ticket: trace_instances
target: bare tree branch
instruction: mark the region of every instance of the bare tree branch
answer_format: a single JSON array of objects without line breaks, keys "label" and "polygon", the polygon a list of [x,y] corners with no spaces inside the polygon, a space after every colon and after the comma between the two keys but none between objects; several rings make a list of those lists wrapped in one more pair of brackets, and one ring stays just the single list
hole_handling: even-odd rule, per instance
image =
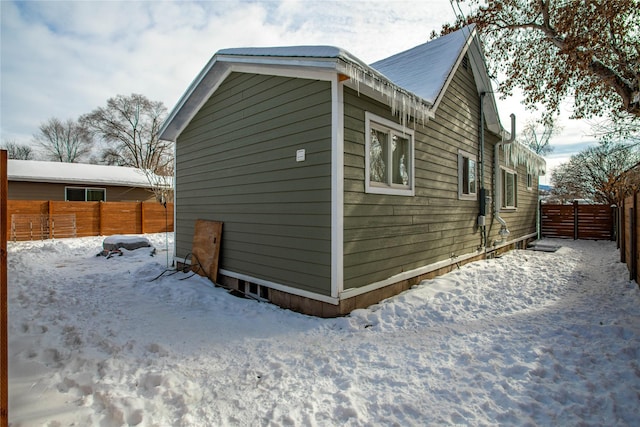
[{"label": "bare tree branch", "polygon": [[7,155],[9,159],[24,160],[34,160],[34,154],[32,149],[30,146],[19,144],[14,141],[7,141],[3,143],[2,148],[7,151]]},{"label": "bare tree branch", "polygon": [[93,141],[89,132],[82,124],[70,119],[64,122],[54,117],[45,122],[40,125],[38,133],[34,135],[34,139],[46,152],[49,159],[55,161],[73,163],[82,161],[90,154]]},{"label": "bare tree branch", "polygon": [[173,148],[171,142],[159,140],[158,133],[166,115],[166,107],[160,102],[154,102],[139,94],[133,94],[129,96],[118,95],[108,100],[106,107],[100,107],[82,117],[81,121],[86,124],[95,136],[101,138],[109,147],[103,151],[102,159],[108,163],[129,166],[155,172],[173,161]]}]

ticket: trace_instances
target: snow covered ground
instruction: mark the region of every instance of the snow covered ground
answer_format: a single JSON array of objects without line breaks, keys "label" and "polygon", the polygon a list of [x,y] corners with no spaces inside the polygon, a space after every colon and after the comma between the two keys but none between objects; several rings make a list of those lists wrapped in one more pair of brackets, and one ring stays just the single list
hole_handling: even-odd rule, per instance
[{"label": "snow covered ground", "polygon": [[159,253],[151,258],[151,248],[141,248],[109,259],[94,256],[102,249],[102,237],[9,243],[9,419],[12,426],[46,425],[237,426],[502,425],[640,425],[640,293],[611,242],[556,240],[563,247],[555,253],[513,251],[497,259],[469,264],[374,306],[337,319],[312,318],[255,301],[237,298],[199,277],[179,273],[155,279],[166,266],[165,234],[147,235]]}]

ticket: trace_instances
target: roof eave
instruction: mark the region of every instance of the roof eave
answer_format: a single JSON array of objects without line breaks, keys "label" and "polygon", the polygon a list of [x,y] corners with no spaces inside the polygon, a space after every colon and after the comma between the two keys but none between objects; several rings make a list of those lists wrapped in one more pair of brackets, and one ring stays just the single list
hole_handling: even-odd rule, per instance
[{"label": "roof eave", "polygon": [[134,182],[98,180],[92,179],[88,180],[72,178],[53,178],[39,177],[17,176],[8,175],[8,181],[13,182],[23,182],[63,184],[88,185],[95,185],[121,187],[143,188],[149,189],[153,187],[147,182],[133,183]]}]

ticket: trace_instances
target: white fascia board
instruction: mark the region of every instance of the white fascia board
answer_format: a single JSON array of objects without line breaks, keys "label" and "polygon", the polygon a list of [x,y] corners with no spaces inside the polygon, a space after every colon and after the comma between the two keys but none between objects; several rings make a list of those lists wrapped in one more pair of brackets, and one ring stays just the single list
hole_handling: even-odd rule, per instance
[{"label": "white fascia board", "polygon": [[485,124],[490,131],[497,135],[501,135],[503,130],[500,120],[492,84],[487,71],[483,54],[479,45],[480,42],[476,35],[474,35],[472,44],[469,49],[469,61],[475,78],[478,94],[485,92],[484,102]]},{"label": "white fascia board", "polygon": [[64,177],[50,177],[45,178],[39,177],[22,177],[18,176],[16,177],[12,177],[7,181],[12,182],[28,182],[48,184],[72,184],[80,186],[87,186],[91,185],[98,186],[128,187],[143,188],[147,189],[152,187],[149,182],[132,182],[92,178],[85,179]]},{"label": "white fascia board", "polygon": [[[470,34],[467,38],[465,43],[458,56],[454,65],[451,69],[450,73],[444,83],[434,103],[433,110],[436,111],[445,94],[459,67],[474,38],[476,37],[476,31],[477,30],[473,29]],[[475,65],[470,64],[474,72],[474,78],[475,76]],[[461,31],[466,31],[464,27]]]},{"label": "white fascia board", "polygon": [[226,78],[230,74],[229,67],[225,64],[218,64],[214,57],[194,80],[185,92],[167,118],[159,132],[159,139],[175,142],[179,136],[193,118],[219,86]]},{"label": "white fascia board", "polygon": [[332,81],[333,77],[337,76],[335,69],[312,68],[305,68],[276,65],[260,65],[252,63],[235,63],[230,66],[230,72],[235,72],[256,74],[283,77],[297,78],[315,80]]},{"label": "white fascia board", "polygon": [[250,64],[258,66],[271,66],[281,68],[290,68],[294,69],[298,68],[321,69],[336,71],[337,58],[287,58],[264,56],[248,56],[226,55],[223,54],[216,57],[218,62],[234,64]]}]

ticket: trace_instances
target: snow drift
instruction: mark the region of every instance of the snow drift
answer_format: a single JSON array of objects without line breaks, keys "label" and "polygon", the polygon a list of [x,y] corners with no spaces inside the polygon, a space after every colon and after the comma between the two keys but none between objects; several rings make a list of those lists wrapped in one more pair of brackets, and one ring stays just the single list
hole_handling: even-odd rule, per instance
[{"label": "snow drift", "polygon": [[354,426],[377,425],[638,425],[640,421],[640,291],[630,280],[612,242],[552,240],[563,247],[556,252],[513,251],[500,258],[472,263],[369,308],[339,319],[318,319],[283,310],[269,304],[237,298],[200,277],[182,273],[160,275],[164,269],[164,234],[147,235],[160,254],[152,258],[153,248],[141,248],[110,259],[94,256],[101,250],[102,238],[9,243],[9,419],[12,426],[53,425],[151,426],[267,425]]}]

